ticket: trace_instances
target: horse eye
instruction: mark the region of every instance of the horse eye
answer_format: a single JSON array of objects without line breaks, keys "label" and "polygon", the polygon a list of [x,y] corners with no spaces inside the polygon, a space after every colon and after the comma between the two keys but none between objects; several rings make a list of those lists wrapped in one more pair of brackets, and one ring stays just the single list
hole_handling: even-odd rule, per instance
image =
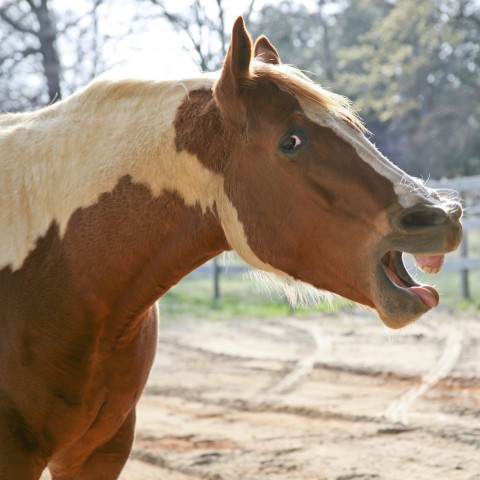
[{"label": "horse eye", "polygon": [[291,134],[281,143],[280,148],[285,152],[292,152],[301,146],[303,142],[299,135],[293,134]]}]

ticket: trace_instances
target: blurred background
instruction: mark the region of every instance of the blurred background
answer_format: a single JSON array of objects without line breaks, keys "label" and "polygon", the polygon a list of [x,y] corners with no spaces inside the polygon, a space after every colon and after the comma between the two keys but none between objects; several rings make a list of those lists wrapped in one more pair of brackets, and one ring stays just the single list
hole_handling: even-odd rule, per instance
[{"label": "blurred background", "polygon": [[[244,0],[229,2],[222,0],[81,0],[74,2],[55,0],[0,0],[0,111],[22,111],[38,108],[67,96],[99,75],[121,76],[178,77],[219,69],[229,42],[230,30],[235,17],[242,14],[253,37],[266,33],[280,53],[283,62],[296,65],[324,87],[349,97],[354,101],[376,144],[383,153],[408,173],[431,181],[429,185],[455,189],[461,193],[466,209],[466,238],[460,251],[450,258],[437,281],[445,304],[464,307],[480,306],[480,20],[480,0],[320,0],[288,1]],[[217,260],[191,277],[192,285],[185,282],[162,301],[171,318],[201,299],[185,299],[184,290],[200,292],[206,312],[239,315],[238,309],[247,308],[243,298],[262,304],[260,310],[290,310],[281,297],[254,291],[248,282],[238,281],[239,274],[246,269],[237,258],[229,256],[228,260]]]}]

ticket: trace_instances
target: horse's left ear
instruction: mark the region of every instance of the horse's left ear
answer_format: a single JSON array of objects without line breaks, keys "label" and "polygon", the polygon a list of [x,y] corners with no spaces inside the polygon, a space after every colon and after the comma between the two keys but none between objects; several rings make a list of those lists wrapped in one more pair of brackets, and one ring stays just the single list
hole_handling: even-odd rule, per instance
[{"label": "horse's left ear", "polygon": [[273,46],[265,35],[261,35],[256,41],[254,47],[254,56],[266,63],[277,65],[281,63],[280,57],[277,51]]},{"label": "horse's left ear", "polygon": [[233,104],[241,89],[244,82],[250,78],[250,65],[252,58],[252,39],[247,31],[242,17],[238,17],[234,24],[232,34],[230,46],[224,60],[221,75],[214,88],[214,93],[221,106],[225,107],[229,105],[235,108]]}]

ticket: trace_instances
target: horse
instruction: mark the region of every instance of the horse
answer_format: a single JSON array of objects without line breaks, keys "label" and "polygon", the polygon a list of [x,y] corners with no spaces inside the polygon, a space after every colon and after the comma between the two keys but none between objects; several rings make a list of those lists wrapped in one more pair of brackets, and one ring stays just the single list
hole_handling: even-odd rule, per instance
[{"label": "horse", "polygon": [[181,80],[98,79],[70,97],[34,112],[0,116],[0,480],[35,480],[48,467],[53,480],[113,480],[119,476],[133,445],[136,407],[154,358],[157,342],[157,299],[194,269],[223,251],[235,250],[250,265],[289,281],[294,279],[334,293],[374,309],[389,328],[401,328],[437,305],[440,297],[432,286],[419,284],[409,275],[402,261],[402,253],[415,254],[419,267],[432,273],[440,269],[445,254],[457,248],[462,236],[460,204],[450,195],[428,188],[423,182],[407,175],[383,156],[369,140],[366,130],[347,100],[318,86],[296,68],[283,64],[274,45],[263,35],[253,42],[240,16],[234,24],[229,48],[219,72]]}]

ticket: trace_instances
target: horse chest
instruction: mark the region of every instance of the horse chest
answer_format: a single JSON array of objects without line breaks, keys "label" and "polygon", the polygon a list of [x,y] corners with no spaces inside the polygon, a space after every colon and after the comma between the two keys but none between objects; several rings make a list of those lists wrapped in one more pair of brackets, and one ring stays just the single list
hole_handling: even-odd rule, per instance
[{"label": "horse chest", "polygon": [[[73,375],[70,384],[63,385],[57,384],[57,398],[64,403],[67,412],[70,406],[71,416],[78,418],[82,430],[88,427],[88,432],[100,431],[103,435],[109,431],[114,431],[136,404],[146,382],[153,360],[156,348],[156,321],[143,323],[136,335],[128,342],[120,344],[113,350],[104,350],[100,348],[94,351],[88,364],[80,368],[79,380]],[[65,397],[58,394],[63,389]],[[78,371],[76,365],[71,372]],[[74,401],[69,405],[71,397]]]},{"label": "horse chest", "polygon": [[[9,353],[3,366],[4,372],[0,377],[0,392],[12,403],[31,431],[40,438],[45,450],[53,453],[83,442],[91,448],[105,440],[116,431],[135,406],[146,382],[156,349],[157,323],[153,309],[151,314],[141,321],[129,341],[116,342],[115,332],[104,331],[80,330],[73,336],[58,327],[55,333],[44,331],[42,325],[38,323],[35,330],[25,329],[15,337],[14,344],[2,347],[3,356],[8,349]],[[30,391],[35,391],[35,399],[25,393]]]}]

